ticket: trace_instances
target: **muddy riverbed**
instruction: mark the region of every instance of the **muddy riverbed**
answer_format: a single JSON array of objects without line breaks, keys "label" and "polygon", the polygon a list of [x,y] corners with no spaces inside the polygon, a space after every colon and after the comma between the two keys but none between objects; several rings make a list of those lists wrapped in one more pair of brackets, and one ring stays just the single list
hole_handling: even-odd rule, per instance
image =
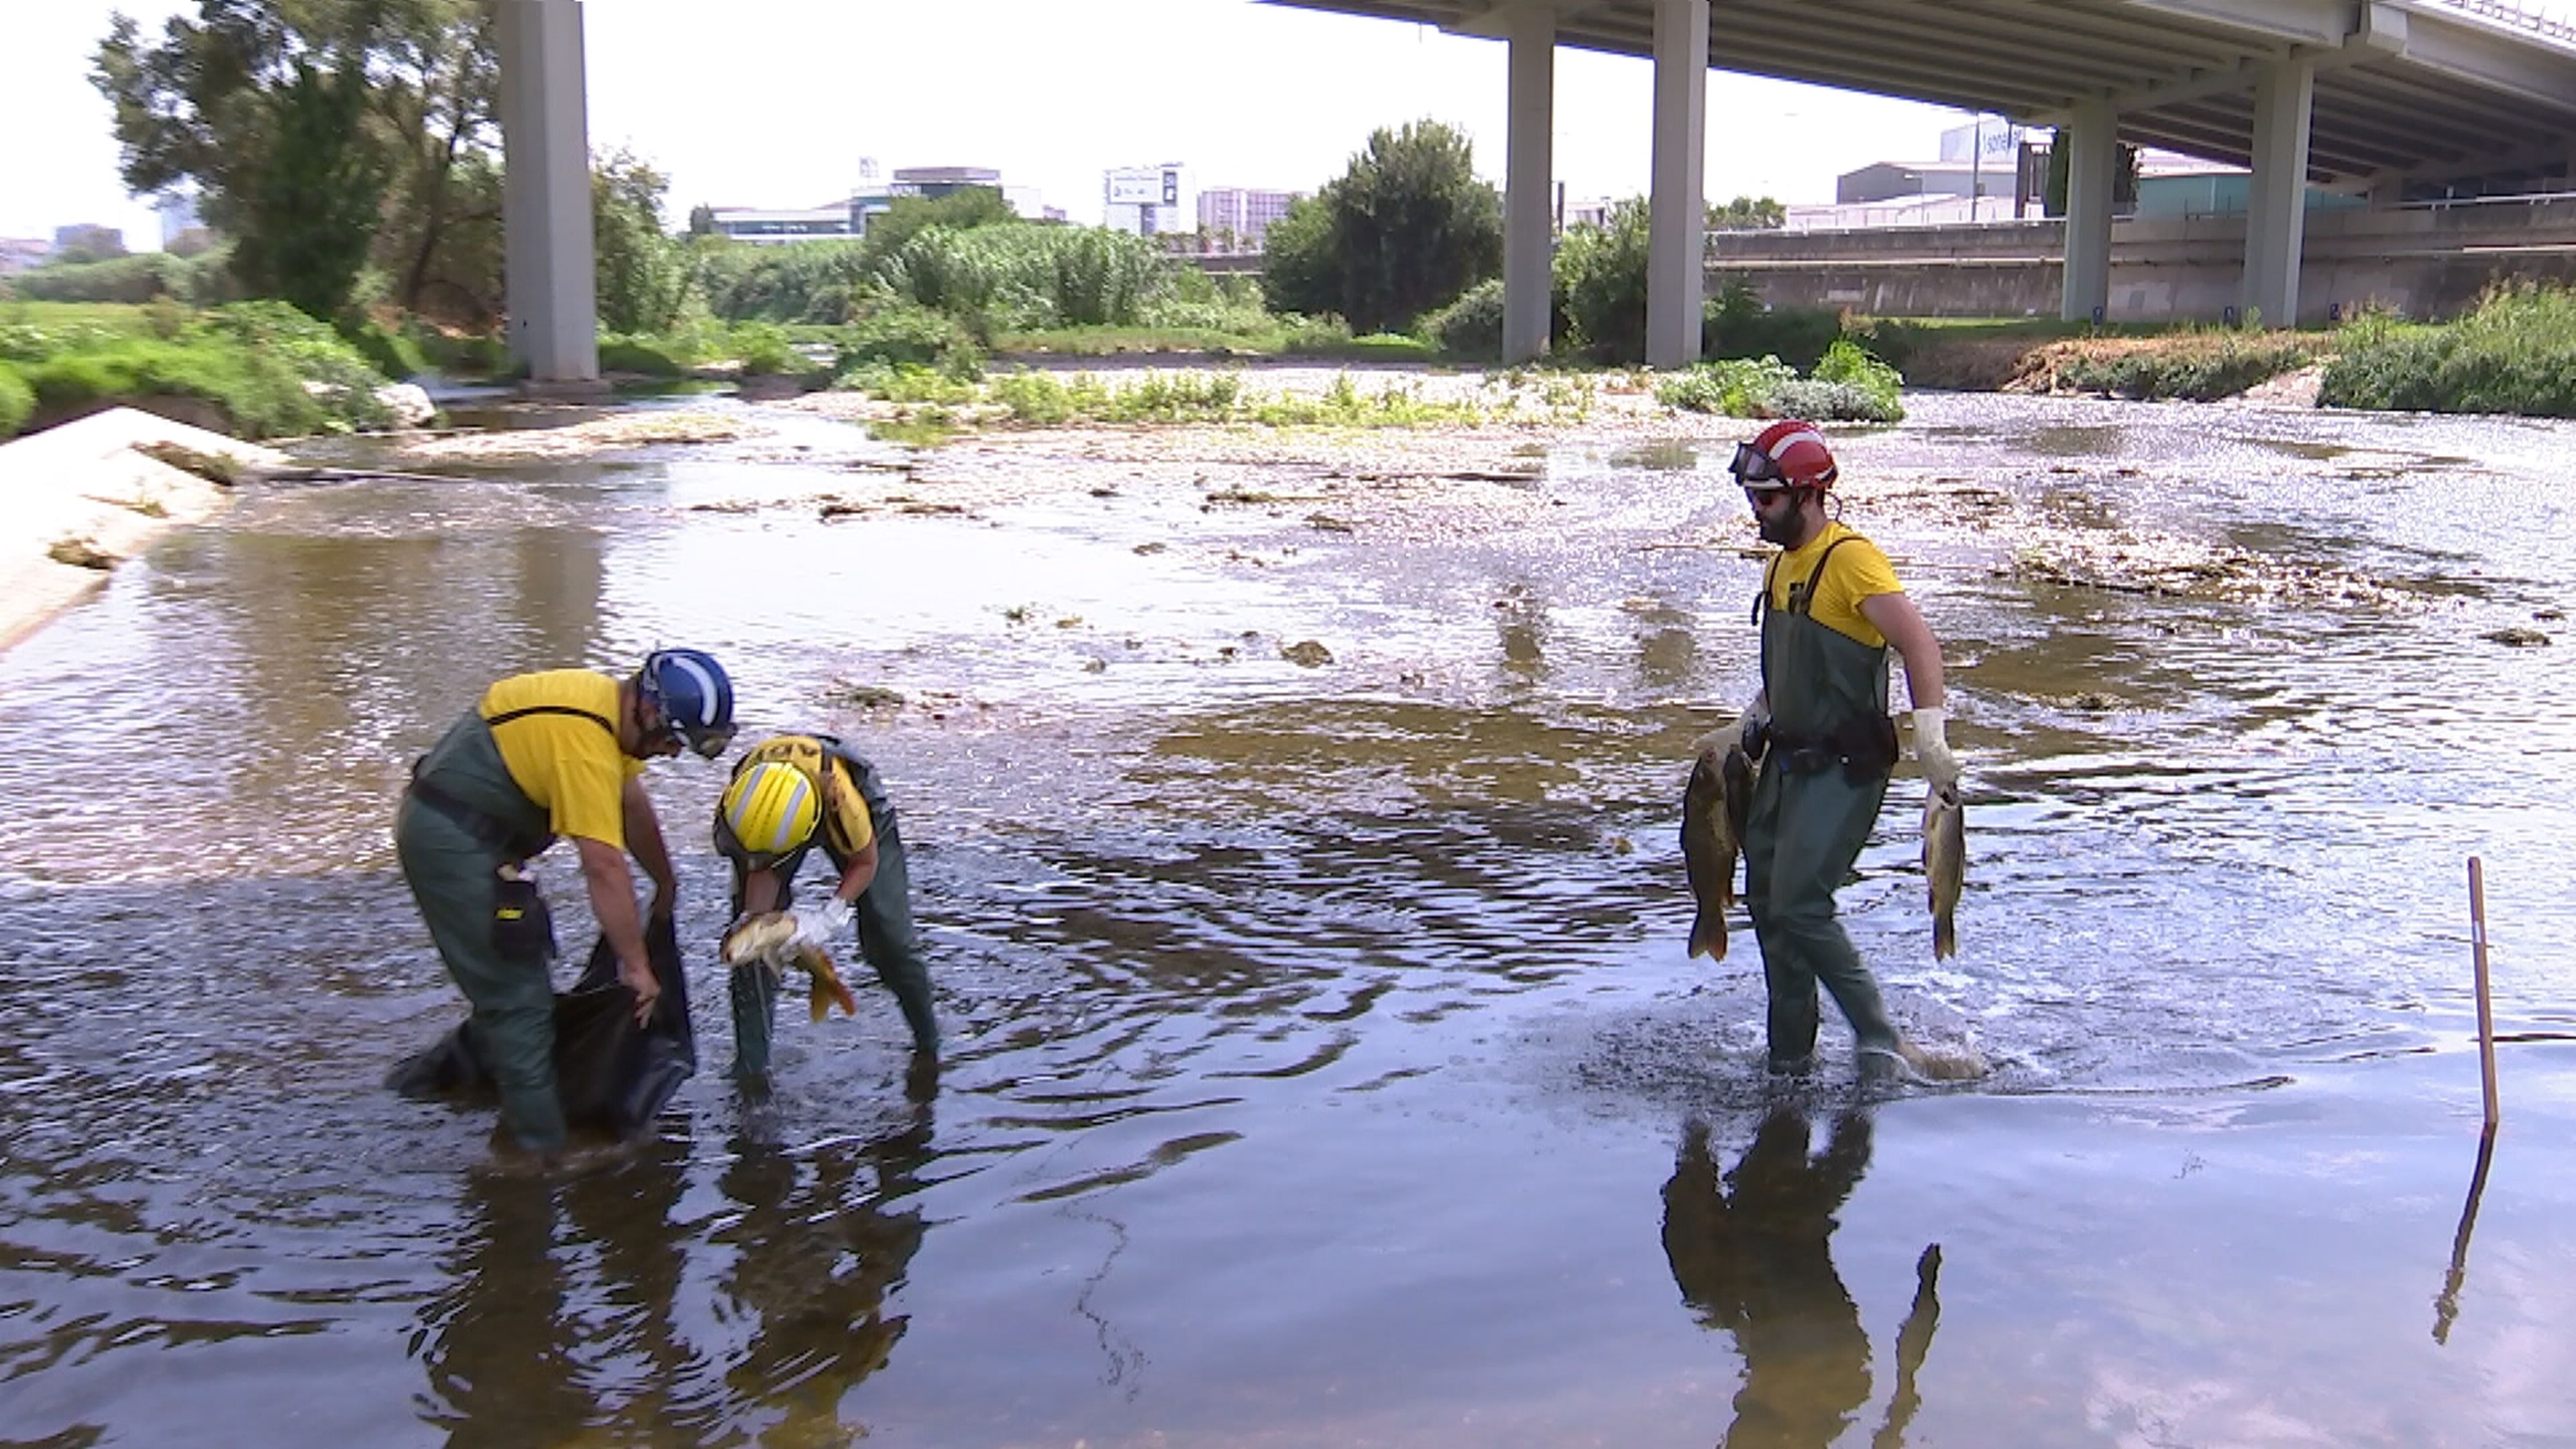
[{"label": "muddy riverbed", "polygon": [[[377,460],[426,477],[252,486],[218,525],[178,531],[0,664],[0,1436],[31,1444],[2544,1444],[2576,1440],[2566,1266],[2576,1259],[2576,930],[2565,424],[1921,393],[1900,428],[1839,433],[1849,520],[1883,541],[1948,648],[1970,817],[1959,957],[1933,960],[1913,826],[1921,786],[1902,774],[1842,911],[1908,1027],[1996,1062],[1983,1082],[1860,1095],[1838,1020],[1816,1079],[1784,1087],[1763,1074],[1757,963],[1690,961],[1677,817],[1688,744],[1752,689],[1752,531],[1721,467],[1741,425],[1602,405],[1584,420],[1440,433],[1089,430],[995,434],[916,454],[810,409],[690,402],[717,441]],[[686,643],[734,666],[749,729],[831,728],[875,755],[900,807],[950,1051],[936,1082],[910,1080],[892,1000],[863,985],[859,1018],[784,1022],[775,1092],[737,1093],[714,943],[725,901],[703,834],[722,770],[668,761],[647,776],[679,851],[702,1066],[646,1146],[567,1180],[491,1171],[488,1111],[399,1101],[377,1079],[461,1011],[393,870],[387,822],[406,765],[493,675]],[[2507,1124],[2471,1207],[2480,1110],[2464,867],[2486,866]],[[586,939],[573,869],[546,862],[565,937]]]}]

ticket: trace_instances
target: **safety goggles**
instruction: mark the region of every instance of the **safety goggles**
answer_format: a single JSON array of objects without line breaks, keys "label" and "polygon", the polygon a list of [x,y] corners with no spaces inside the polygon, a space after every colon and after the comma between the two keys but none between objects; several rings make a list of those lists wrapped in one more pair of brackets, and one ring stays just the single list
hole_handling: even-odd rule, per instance
[{"label": "safety goggles", "polygon": [[1758,485],[1776,489],[1788,487],[1790,480],[1768,454],[1748,443],[1739,443],[1727,468],[1749,492]]},{"label": "safety goggles", "polygon": [[733,725],[699,728],[670,722],[670,734],[686,748],[703,758],[716,759],[728,748],[737,730]]}]

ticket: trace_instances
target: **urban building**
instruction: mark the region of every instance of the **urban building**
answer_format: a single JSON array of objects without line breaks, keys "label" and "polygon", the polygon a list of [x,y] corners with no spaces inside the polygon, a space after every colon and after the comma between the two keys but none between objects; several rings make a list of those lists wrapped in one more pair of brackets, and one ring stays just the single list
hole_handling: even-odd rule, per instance
[{"label": "urban building", "polygon": [[1285,215],[1291,204],[1305,194],[1301,192],[1228,187],[1202,189],[1197,198],[1198,229],[1202,234],[1232,243],[1220,249],[1255,252],[1263,250],[1263,239],[1268,226]]},{"label": "urban building", "polygon": [[127,250],[122,229],[101,224],[83,223],[55,228],[51,251],[55,254],[77,252],[94,259],[127,255]]},{"label": "urban building", "polygon": [[889,182],[877,183],[875,162],[861,160],[861,187],[843,200],[805,208],[710,207],[716,232],[755,244],[778,244],[817,240],[851,240],[864,236],[870,218],[886,213],[900,197],[942,198],[974,186],[998,190],[1015,213],[1025,219],[1063,221],[1063,211],[1045,206],[1038,188],[1005,185],[998,169],[967,166],[896,168]]},{"label": "urban building", "polygon": [[[2147,147],[2139,155],[2136,216],[2172,218],[2242,215],[2247,212],[2252,180],[2249,170]],[[2331,192],[2310,185],[2305,192],[2305,208],[2311,212],[2368,206],[2365,195]]]},{"label": "urban building", "polygon": [[1104,227],[1146,237],[1192,230],[1197,213],[1195,189],[1183,164],[1169,161],[1160,165],[1116,168],[1104,172]]},{"label": "urban building", "polygon": [[0,277],[27,270],[40,264],[52,249],[52,243],[42,238],[0,238]]},{"label": "urban building", "polygon": [[159,221],[160,244],[164,251],[183,251],[200,248],[212,238],[200,215],[197,194],[192,191],[163,192],[154,200],[154,209]]}]

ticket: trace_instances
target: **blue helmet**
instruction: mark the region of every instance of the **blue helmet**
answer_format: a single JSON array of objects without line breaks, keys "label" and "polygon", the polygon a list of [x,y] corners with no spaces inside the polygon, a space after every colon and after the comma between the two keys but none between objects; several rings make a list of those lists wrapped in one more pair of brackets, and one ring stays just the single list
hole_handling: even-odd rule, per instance
[{"label": "blue helmet", "polygon": [[712,656],[698,649],[659,649],[647,655],[635,678],[638,692],[658,710],[672,735],[701,757],[713,758],[721,754],[735,734],[733,691],[727,674]]}]

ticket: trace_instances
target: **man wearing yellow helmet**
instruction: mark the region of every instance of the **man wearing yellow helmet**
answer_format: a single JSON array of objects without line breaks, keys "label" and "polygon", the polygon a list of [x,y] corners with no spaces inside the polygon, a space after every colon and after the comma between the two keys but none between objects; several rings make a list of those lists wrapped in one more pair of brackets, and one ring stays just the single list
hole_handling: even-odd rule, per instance
[{"label": "man wearing yellow helmet", "polygon": [[[832,935],[855,914],[860,952],[897,999],[920,1057],[934,1060],[940,1039],[932,1007],[929,979],[911,918],[907,867],[895,814],[873,766],[831,735],[791,734],[767,738],[744,753],[718,806],[713,826],[714,845],[734,866],[736,916],[789,908],[791,879],[818,841],[837,874],[827,901],[806,913],[816,935]],[[746,961],[729,978],[737,1051],[734,1075],[754,1078],[767,1072],[777,982],[764,965]]]}]

